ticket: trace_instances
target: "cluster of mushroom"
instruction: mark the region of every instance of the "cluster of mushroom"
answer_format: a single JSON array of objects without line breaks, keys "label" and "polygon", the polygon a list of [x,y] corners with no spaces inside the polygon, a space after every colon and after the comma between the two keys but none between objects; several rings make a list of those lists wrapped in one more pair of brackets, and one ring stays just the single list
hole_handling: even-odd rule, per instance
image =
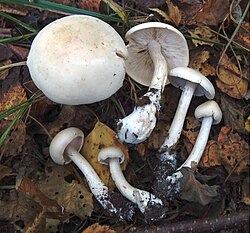
[{"label": "cluster of mushroom", "polygon": [[[124,42],[118,33],[108,24],[94,17],[78,15],[64,17],[51,23],[42,29],[35,38],[33,42],[28,56],[27,63],[32,79],[36,85],[48,98],[57,103],[75,105],[92,103],[103,100],[110,97],[122,86],[125,75],[125,60],[128,56],[127,49]],[[124,215],[124,210],[114,205],[111,199],[110,192],[89,163],[79,152],[84,142],[84,135],[82,131],[74,127],[70,127],[58,133],[51,142],[49,151],[52,158],[57,164],[63,165],[73,161],[84,175],[88,183],[90,189],[96,199],[104,209],[108,211],[112,216],[116,215],[120,219],[129,219],[133,216],[134,212],[133,206],[128,205],[129,208]],[[161,199],[146,191],[132,187],[126,180],[119,165],[124,161],[124,155],[118,147],[113,148],[104,148],[100,153],[98,158],[101,163],[109,165],[111,175],[117,187],[124,197],[137,205],[139,209],[143,214],[147,214],[147,210],[151,208],[158,209],[163,209],[163,203]],[[164,215],[161,210],[159,218]],[[149,220],[155,220],[152,218],[149,216]]]},{"label": "cluster of mushroom", "polygon": [[[145,104],[136,106],[133,112],[123,119],[119,120],[117,127],[117,137],[123,142],[137,144],[147,139],[155,127],[157,120],[156,116],[161,107],[160,102],[162,93],[166,84],[170,83],[183,90],[176,113],[170,128],[168,136],[160,149],[163,159],[168,155],[168,151],[179,139],[187,111],[193,95],[199,96],[204,95],[209,99],[213,98],[215,94],[214,88],[208,79],[195,70],[187,67],[189,59],[187,44],[182,34],[172,26],[162,23],[145,23],[134,27],[127,32],[126,37],[129,43],[127,47],[119,34],[111,26],[96,18],[88,16],[75,15],[62,18],[51,23],[41,30],[33,41],[27,61],[28,68],[35,84],[48,98],[57,103],[74,105],[94,103],[108,98],[116,92],[122,85],[126,72],[136,81],[143,85],[149,86],[148,91],[141,98]],[[120,216],[120,219],[129,218],[133,215],[134,210],[129,211],[127,216],[122,215],[122,210],[112,203],[109,191],[89,163],[79,152],[84,141],[83,132],[77,128],[71,127],[60,132],[52,141],[50,147],[50,155],[55,162],[62,165],[73,161],[83,173],[93,194],[102,207],[111,213]],[[124,155],[118,147],[102,148],[98,158],[99,162],[108,165],[113,179],[120,193],[130,201],[138,206],[139,210],[145,215],[150,208],[159,209],[157,219],[164,217],[163,201],[151,193],[131,186],[125,179],[120,166],[124,159]],[[213,100],[196,109],[195,115],[199,118],[203,118],[201,129],[198,139],[204,142],[195,144],[192,152],[187,160],[182,166],[191,166],[194,162],[198,163],[206,144],[212,122],[217,124],[221,118],[221,113],[219,108]],[[213,108],[207,114],[202,111],[210,104]],[[179,177],[179,168],[173,177]],[[155,220],[153,216],[149,220]]]}]

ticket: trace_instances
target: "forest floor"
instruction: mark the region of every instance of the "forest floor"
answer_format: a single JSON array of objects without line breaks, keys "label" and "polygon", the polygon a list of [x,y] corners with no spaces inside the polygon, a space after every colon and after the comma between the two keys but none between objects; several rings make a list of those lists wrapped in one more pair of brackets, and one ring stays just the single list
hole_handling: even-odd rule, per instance
[{"label": "forest floor", "polygon": [[[167,0],[151,1],[133,0],[113,1],[90,0],[82,1],[66,0],[58,1],[29,0],[0,1],[0,136],[0,232],[68,232],[83,233],[160,232],[249,232],[249,213],[250,195],[249,164],[250,100],[249,84],[250,44],[249,1],[223,0]],[[186,38],[189,51],[189,67],[199,71],[210,80],[216,90],[214,99],[220,106],[223,116],[221,123],[212,126],[206,147],[197,169],[187,169],[179,192],[165,194],[166,184],[157,183],[157,178],[162,167],[159,150],[165,139],[172,121],[182,92],[170,84],[165,86],[162,96],[156,127],[147,140],[136,145],[117,142],[116,136],[117,121],[132,112],[138,101],[149,89],[137,83],[127,75],[121,88],[111,98],[91,104],[70,106],[58,104],[45,97],[35,86],[25,63],[33,40],[37,33],[50,22],[70,14],[87,14],[101,19],[113,26],[125,41],[125,33],[133,26],[147,22],[160,22],[170,24],[179,30]],[[131,218],[122,220],[117,216],[112,216],[102,208],[92,195],[84,175],[73,163],[63,166],[57,165],[50,159],[49,148],[52,139],[58,132],[69,127],[76,127],[84,131],[85,141],[82,152],[112,193],[114,201],[125,208],[133,208],[134,212]],[[125,176],[129,183],[137,188],[148,191],[162,198],[164,205],[160,217],[158,210],[150,209],[147,214],[142,214],[137,207],[120,195],[112,180],[107,166],[98,164],[97,157],[102,145],[118,145],[125,151],[126,157],[122,168]],[[180,139],[174,148],[177,162],[175,169],[184,162],[192,150],[202,123],[194,117],[195,108],[208,100],[203,96],[194,96],[189,107]],[[165,169],[164,177],[171,176],[174,171]]]}]

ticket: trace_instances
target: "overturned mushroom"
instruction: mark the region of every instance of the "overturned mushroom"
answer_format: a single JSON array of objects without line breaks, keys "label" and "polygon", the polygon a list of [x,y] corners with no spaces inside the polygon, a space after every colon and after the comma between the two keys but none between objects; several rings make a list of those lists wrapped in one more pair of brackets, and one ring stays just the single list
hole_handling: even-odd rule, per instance
[{"label": "overturned mushroom", "polygon": [[[122,195],[132,202],[136,204],[142,213],[145,214],[152,209],[157,209],[158,215],[158,220],[164,216],[163,207],[163,201],[152,194],[146,191],[138,189],[134,187],[129,184],[124,176],[120,167],[120,163],[124,162],[124,155],[120,148],[116,147],[108,147],[102,149],[99,153],[98,158],[99,162],[104,164],[109,165],[110,172],[113,179],[118,189]],[[155,220],[155,215],[151,220]]]},{"label": "overturned mushroom", "polygon": [[96,199],[101,205],[101,206],[112,214],[117,215],[122,218],[124,217],[120,213],[121,210],[117,208],[111,203],[108,189],[101,180],[87,160],[82,156],[79,152],[83,144],[84,136],[83,132],[79,129],[74,127],[69,128],[65,129],[58,133],[53,139],[50,145],[49,150],[50,155],[54,162],[60,165],[69,164],[72,160],[75,164],[81,171],[84,175],[86,179],[90,189]]},{"label": "overturned mushroom", "polygon": [[82,15],[70,15],[54,21],[46,26],[38,33],[33,42],[27,60],[27,65],[29,69],[31,77],[35,84],[48,98],[57,103],[75,105],[93,103],[108,98],[112,95],[122,86],[125,75],[125,65],[124,61],[127,56],[127,49],[120,35],[108,24],[99,19],[90,16]]},{"label": "overturned mushroom", "polygon": [[134,27],[127,32],[125,36],[129,43],[127,47],[129,55],[126,61],[126,70],[130,77],[142,85],[149,86],[148,92],[140,99],[144,104],[136,106],[131,114],[124,118],[119,120],[117,129],[117,133],[120,140],[129,143],[137,144],[147,139],[156,125],[156,115],[160,108],[161,95],[164,89],[164,86],[168,83],[167,78],[169,70],[179,66],[187,66],[189,61],[188,49],[186,41],[183,35],[175,28],[167,24],[156,22],[149,22]]}]

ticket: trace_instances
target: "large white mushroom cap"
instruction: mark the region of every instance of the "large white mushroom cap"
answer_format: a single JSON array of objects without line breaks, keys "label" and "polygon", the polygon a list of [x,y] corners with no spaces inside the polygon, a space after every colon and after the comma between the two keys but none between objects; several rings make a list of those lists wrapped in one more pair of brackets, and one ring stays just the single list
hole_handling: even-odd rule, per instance
[{"label": "large white mushroom cap", "polygon": [[164,23],[158,22],[148,22],[136,26],[130,29],[125,35],[126,39],[129,43],[127,47],[129,55],[126,61],[126,70],[129,76],[137,82],[145,86],[149,86],[151,82],[153,76],[154,68],[153,62],[150,56],[148,49],[148,44],[154,40],[158,42],[161,46],[161,52],[165,59],[169,70],[170,70],[176,67],[186,67],[189,62],[189,52],[186,40],[179,30],[170,25]]},{"label": "large white mushroom cap", "polygon": [[27,63],[31,76],[36,86],[50,99],[57,103],[74,105],[81,104],[87,104],[99,101],[108,98],[112,95],[122,86],[125,75],[125,66],[124,61],[127,56],[127,49],[120,35],[108,24],[94,17],[82,15],[72,15],[57,20],[51,23],[41,30],[35,38],[33,42],[28,56]]}]

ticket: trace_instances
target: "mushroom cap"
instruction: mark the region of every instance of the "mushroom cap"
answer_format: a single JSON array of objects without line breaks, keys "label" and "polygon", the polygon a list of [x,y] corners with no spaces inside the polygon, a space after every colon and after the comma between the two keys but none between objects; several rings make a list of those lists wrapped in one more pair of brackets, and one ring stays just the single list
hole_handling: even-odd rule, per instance
[{"label": "mushroom cap", "polygon": [[196,118],[202,120],[202,118],[207,117],[213,116],[213,124],[219,124],[222,119],[222,112],[219,106],[216,101],[210,100],[203,103],[196,108],[194,114]]},{"label": "mushroom cap", "polygon": [[74,127],[70,127],[59,132],[53,139],[50,145],[49,150],[50,155],[53,161],[58,164],[61,165],[67,164],[71,162],[70,158],[67,155],[66,149],[69,145],[73,147],[78,151],[80,151],[84,141],[84,136],[83,132],[79,129]]},{"label": "mushroom cap", "polygon": [[102,164],[108,165],[109,163],[109,159],[115,158],[119,158],[119,160],[120,164],[124,162],[125,155],[119,147],[107,147],[102,149],[101,149],[98,155],[98,162]]},{"label": "mushroom cap", "polygon": [[197,96],[201,96],[205,95],[207,99],[213,99],[215,95],[215,90],[212,83],[202,74],[198,71],[188,67],[177,67],[171,70],[170,70],[168,79],[170,83],[174,86],[178,88],[183,89],[186,83],[186,81],[189,81],[198,84],[195,90],[194,95]]},{"label": "mushroom cap", "polygon": [[125,62],[126,66],[126,70],[128,74],[132,79],[141,84],[145,86],[149,86],[151,82],[153,76],[154,68],[153,62],[148,51],[147,47],[150,41],[154,40],[158,42],[161,46],[162,55],[165,57],[168,66],[168,70],[172,69],[179,66],[187,66],[189,62],[189,52],[186,40],[185,39],[181,32],[172,26],[164,23],[158,22],[148,22],[136,26],[132,28],[126,33],[125,37],[129,43],[127,46],[128,52],[128,57]]},{"label": "mushroom cap", "polygon": [[112,95],[122,86],[125,75],[125,65],[124,60],[127,56],[127,49],[120,35],[109,25],[99,19],[90,16],[82,15],[71,15],[54,21],[42,29],[35,38],[32,44],[27,60],[27,64],[32,78],[35,84],[48,98],[57,103],[75,105],[93,103],[108,98]]}]

